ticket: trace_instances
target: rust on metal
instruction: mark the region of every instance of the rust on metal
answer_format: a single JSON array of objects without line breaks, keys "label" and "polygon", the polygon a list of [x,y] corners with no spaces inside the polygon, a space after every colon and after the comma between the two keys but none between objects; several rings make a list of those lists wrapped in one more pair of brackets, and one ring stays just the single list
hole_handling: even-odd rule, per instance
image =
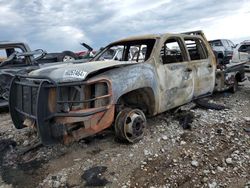
[{"label": "rust on metal", "polygon": [[67,144],[73,141],[76,141],[86,137],[90,136],[99,132],[107,128],[111,125],[114,120],[114,107],[113,105],[105,112],[101,112],[89,117],[88,118],[88,119],[83,121],[85,127],[80,128],[77,130],[73,131],[69,134],[63,136],[63,140],[64,144]]}]

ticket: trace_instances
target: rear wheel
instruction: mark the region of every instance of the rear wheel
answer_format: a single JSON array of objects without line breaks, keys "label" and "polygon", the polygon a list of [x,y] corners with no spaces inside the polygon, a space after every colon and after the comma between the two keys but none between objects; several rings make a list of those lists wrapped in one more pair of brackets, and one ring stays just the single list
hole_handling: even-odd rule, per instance
[{"label": "rear wheel", "polygon": [[125,141],[131,143],[135,143],[142,139],[145,133],[146,125],[147,124],[145,115],[144,114],[141,110],[137,109],[134,109],[126,108],[122,110],[121,110],[117,116],[115,122],[115,133],[117,138],[121,141]]},{"label": "rear wheel", "polygon": [[234,82],[232,87],[230,89],[231,92],[234,93],[238,90],[238,82],[236,78],[234,78]]}]

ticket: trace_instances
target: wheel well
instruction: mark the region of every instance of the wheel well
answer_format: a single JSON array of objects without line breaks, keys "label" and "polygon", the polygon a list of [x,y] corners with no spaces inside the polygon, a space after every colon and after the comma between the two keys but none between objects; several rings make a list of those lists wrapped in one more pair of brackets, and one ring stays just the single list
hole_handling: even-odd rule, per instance
[{"label": "wheel well", "polygon": [[129,92],[123,95],[118,99],[117,103],[118,107],[118,111],[120,111],[119,107],[120,108],[127,107],[132,107],[141,109],[146,115],[153,115],[155,107],[155,99],[154,94],[152,89],[148,87],[144,88],[140,88]]}]

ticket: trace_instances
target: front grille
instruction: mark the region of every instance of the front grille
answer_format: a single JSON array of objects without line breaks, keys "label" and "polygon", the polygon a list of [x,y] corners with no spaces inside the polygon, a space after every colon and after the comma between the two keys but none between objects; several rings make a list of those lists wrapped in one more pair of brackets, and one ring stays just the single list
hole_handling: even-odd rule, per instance
[{"label": "front grille", "polygon": [[10,114],[15,127],[19,129],[23,128],[28,125],[24,123],[28,118],[34,120],[35,124],[43,144],[48,145],[54,143],[61,139],[62,134],[57,134],[58,132],[57,127],[64,131],[65,122],[64,121],[60,123],[61,117],[73,117],[71,118],[66,118],[69,126],[75,125],[78,126],[76,117],[86,117],[107,111],[108,109],[112,108],[111,101],[111,88],[109,82],[104,80],[100,80],[91,83],[85,82],[78,82],[58,84],[47,78],[40,78],[16,76],[11,83],[9,103],[10,103]]},{"label": "front grille", "polygon": [[20,109],[22,111],[31,115],[36,115],[36,102],[38,91],[38,89],[39,85],[29,85],[17,84],[17,88],[16,86],[17,92],[17,104],[16,108]]},{"label": "front grille", "polygon": [[110,102],[110,95],[108,89],[108,85],[104,82],[100,82],[102,83],[84,84],[79,85],[63,86],[57,87],[58,93],[57,107],[62,111],[71,111],[87,109],[102,107],[107,106]]},{"label": "front grille", "polygon": [[[43,113],[45,119],[49,119],[58,116],[81,116],[81,110],[89,110],[94,109],[105,110],[111,101],[111,93],[109,84],[105,81],[101,81],[90,83],[83,82],[79,82],[59,84],[49,83],[49,81],[45,79],[44,80],[40,79],[20,78],[15,80],[12,84],[12,90],[15,90],[16,94],[10,99],[16,101],[11,105],[15,105],[14,108],[17,112],[25,116],[35,119],[37,119],[37,113]],[[40,84],[44,82],[47,84]],[[82,113],[83,116],[87,114]],[[36,106],[39,104],[41,106]]]},{"label": "front grille", "polygon": [[39,87],[39,83],[37,83],[35,84],[32,80],[24,79],[19,79],[21,80],[16,80],[14,84],[16,93],[15,102],[15,108],[19,111],[29,115],[32,117],[35,117],[36,115],[36,108],[38,91]]}]

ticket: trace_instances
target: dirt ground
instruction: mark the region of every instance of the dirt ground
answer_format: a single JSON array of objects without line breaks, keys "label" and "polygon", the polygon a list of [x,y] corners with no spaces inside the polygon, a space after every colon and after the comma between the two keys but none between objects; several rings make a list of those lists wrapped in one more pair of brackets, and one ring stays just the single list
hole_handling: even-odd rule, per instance
[{"label": "dirt ground", "polygon": [[176,114],[169,112],[148,119],[148,126],[146,135],[143,140],[133,145],[116,142],[112,130],[108,130],[98,135],[67,146],[59,145],[48,147],[39,147],[25,153],[24,149],[31,144],[31,140],[35,138],[35,134],[29,129],[16,130],[13,126],[8,112],[2,112],[0,116],[0,188],[9,187],[88,187],[92,186],[119,187],[186,187],[207,187],[211,188],[222,187],[229,187],[234,188],[239,187],[250,188],[250,82],[246,81],[243,85],[239,85],[239,92],[232,94],[227,92],[215,94],[208,99],[213,102],[227,106],[224,110],[216,110],[196,108],[189,110],[193,118],[192,123],[185,130],[180,124]]}]

